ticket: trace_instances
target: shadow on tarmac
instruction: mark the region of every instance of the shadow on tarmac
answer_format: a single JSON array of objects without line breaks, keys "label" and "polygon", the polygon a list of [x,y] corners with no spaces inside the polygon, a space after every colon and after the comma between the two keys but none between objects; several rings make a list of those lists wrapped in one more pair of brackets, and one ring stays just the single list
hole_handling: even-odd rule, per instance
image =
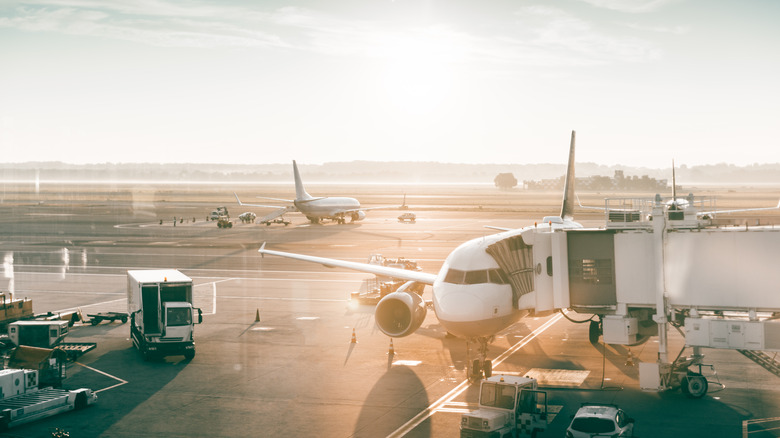
[{"label": "shadow on tarmac", "polygon": [[[364,402],[356,423],[353,436],[357,438],[366,437],[384,437],[392,433],[400,426],[393,418],[405,417],[404,422],[413,417],[428,406],[430,402],[427,392],[422,382],[411,368],[403,366],[392,366],[376,383],[369,393]],[[428,437],[432,436],[430,425],[427,421],[415,428],[413,436],[418,437]],[[388,363],[393,359],[388,357]]]}]

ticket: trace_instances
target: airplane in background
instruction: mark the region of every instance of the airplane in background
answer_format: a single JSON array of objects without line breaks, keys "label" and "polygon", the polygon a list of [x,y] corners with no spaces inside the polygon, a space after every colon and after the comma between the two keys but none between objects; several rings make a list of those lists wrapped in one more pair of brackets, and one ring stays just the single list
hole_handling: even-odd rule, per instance
[{"label": "airplane in background", "polygon": [[[375,318],[378,328],[390,337],[403,337],[414,333],[422,324],[426,316],[428,307],[432,307],[441,325],[451,334],[479,344],[479,358],[468,364],[468,376],[473,382],[492,374],[492,361],[487,358],[488,343],[498,334],[532,312],[535,293],[527,287],[529,280],[533,289],[534,266],[515,267],[510,271],[501,267],[497,260],[508,255],[529,258],[531,246],[524,243],[522,233],[533,230],[537,231],[582,228],[580,224],[573,221],[575,132],[572,131],[567,171],[560,216],[545,217],[538,226],[510,230],[465,242],[452,251],[445,260],[438,274],[419,272],[396,268],[269,250],[263,244],[258,253],[272,255],[321,264],[328,267],[338,267],[405,280],[405,284],[395,292],[386,295],[376,306]],[[419,284],[432,286],[432,301],[426,302],[417,291]]]},{"label": "airplane in background", "polygon": [[296,198],[292,200],[273,198],[260,198],[291,203],[292,205],[286,206],[253,204],[243,203],[234,192],[238,205],[268,208],[277,208],[274,212],[258,219],[258,222],[267,222],[277,218],[288,212],[300,212],[315,224],[323,220],[332,220],[340,224],[346,223],[346,219],[350,218],[352,222],[363,220],[366,216],[365,211],[376,209],[399,208],[397,207],[386,207],[362,208],[358,200],[350,197],[314,197],[307,193],[303,186],[295,159],[293,164]]}]

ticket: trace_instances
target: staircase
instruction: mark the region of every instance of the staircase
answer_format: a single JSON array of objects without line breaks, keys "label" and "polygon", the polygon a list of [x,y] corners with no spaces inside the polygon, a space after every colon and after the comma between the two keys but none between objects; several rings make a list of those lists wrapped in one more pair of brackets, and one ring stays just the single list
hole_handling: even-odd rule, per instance
[{"label": "staircase", "polygon": [[779,377],[780,377],[780,364],[776,360],[778,353],[775,353],[771,356],[766,353],[761,351],[741,350],[736,350],[746,357],[750,359],[772,373]]}]

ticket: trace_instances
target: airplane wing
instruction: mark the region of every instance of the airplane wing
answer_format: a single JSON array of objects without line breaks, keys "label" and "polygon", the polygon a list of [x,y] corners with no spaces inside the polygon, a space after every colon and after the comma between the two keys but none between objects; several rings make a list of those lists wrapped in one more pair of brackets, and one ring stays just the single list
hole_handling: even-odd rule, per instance
[{"label": "airplane wing", "polygon": [[500,231],[504,232],[506,231],[510,231],[514,230],[514,228],[510,228],[494,226],[485,225],[484,228],[486,228]]},{"label": "airplane wing", "polygon": [[257,223],[263,223],[277,218],[290,211],[295,211],[295,208],[290,209],[290,207],[282,207],[265,216],[261,217],[256,220]]},{"label": "airplane wing", "polygon": [[[265,208],[274,208],[278,209],[282,208],[289,209],[288,211],[296,211],[298,210],[291,206],[289,207],[284,207],[277,205],[272,205],[254,204],[244,203],[241,201],[236,193],[233,193],[239,205],[244,206],[258,207]],[[267,199],[271,199],[286,202],[293,202],[287,200],[272,198],[264,198]]]},{"label": "airplane wing", "polygon": [[422,272],[365,263],[352,262],[333,259],[269,250],[265,248],[265,242],[261,247],[258,251],[261,255],[267,254],[320,264],[327,267],[339,267],[372,274],[379,275],[421,283],[425,284],[432,285],[438,275]]},{"label": "airplane wing", "polygon": [[780,202],[778,202],[778,205],[774,207],[756,208],[741,209],[725,210],[719,210],[703,212],[698,212],[698,215],[706,215],[725,214],[739,212],[758,211],[773,210],[780,209]]}]

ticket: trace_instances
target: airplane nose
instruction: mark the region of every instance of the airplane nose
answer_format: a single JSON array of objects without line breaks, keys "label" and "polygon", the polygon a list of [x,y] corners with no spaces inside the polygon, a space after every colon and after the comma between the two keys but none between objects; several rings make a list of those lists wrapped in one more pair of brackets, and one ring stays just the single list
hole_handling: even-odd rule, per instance
[{"label": "airplane nose", "polygon": [[485,305],[484,301],[472,293],[454,290],[443,293],[438,293],[438,301],[435,308],[439,318],[455,320],[467,319],[471,320],[478,316],[483,317],[483,310]]}]

